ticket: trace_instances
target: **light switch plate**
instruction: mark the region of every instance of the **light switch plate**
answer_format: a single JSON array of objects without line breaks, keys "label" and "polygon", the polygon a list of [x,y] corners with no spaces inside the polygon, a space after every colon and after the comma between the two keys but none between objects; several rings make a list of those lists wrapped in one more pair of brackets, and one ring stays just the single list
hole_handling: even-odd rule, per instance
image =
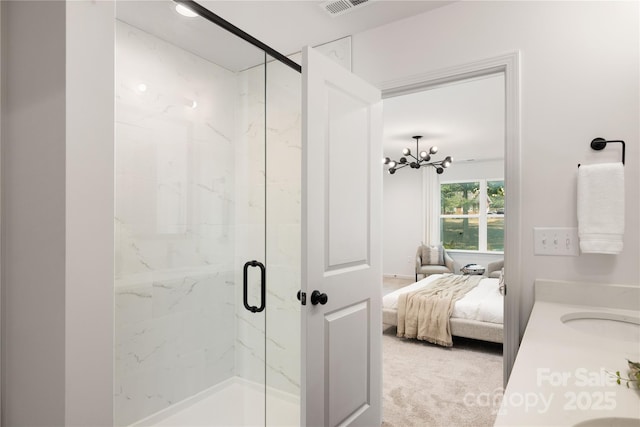
[{"label": "light switch plate", "polygon": [[566,256],[579,256],[579,248],[578,229],[574,227],[534,227],[534,255]]}]

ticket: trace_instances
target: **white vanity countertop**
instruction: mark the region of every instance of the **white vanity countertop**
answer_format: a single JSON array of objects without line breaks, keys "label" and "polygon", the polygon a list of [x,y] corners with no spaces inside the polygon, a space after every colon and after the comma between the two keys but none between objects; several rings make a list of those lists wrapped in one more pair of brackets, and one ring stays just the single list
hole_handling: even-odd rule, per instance
[{"label": "white vanity countertop", "polygon": [[[614,307],[601,307],[594,303],[605,300],[597,291],[588,295],[593,301],[585,301],[585,297],[575,298],[576,294],[564,288],[566,299],[562,295],[558,298],[549,297],[548,291],[555,292],[553,286],[576,285],[565,282],[553,282],[551,287],[539,286],[536,282],[536,300],[494,426],[571,426],[584,421],[610,417],[636,418],[640,426],[640,388],[616,384],[615,376],[609,375],[619,370],[623,377],[628,377],[627,359],[640,362],[640,342],[625,341],[591,334],[574,329],[561,321],[563,315],[579,312],[601,312],[638,317],[640,313],[637,309],[640,302],[640,288],[618,286],[604,290],[617,292],[619,297],[617,302],[606,297],[607,304]],[[579,300],[580,304],[569,304],[568,299]],[[587,289],[582,285],[577,291],[581,294]]]}]

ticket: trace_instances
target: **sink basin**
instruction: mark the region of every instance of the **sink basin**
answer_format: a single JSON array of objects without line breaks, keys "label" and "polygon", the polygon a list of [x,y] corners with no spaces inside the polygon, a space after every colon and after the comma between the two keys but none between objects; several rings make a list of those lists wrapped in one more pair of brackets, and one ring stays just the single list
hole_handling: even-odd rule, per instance
[{"label": "sink basin", "polygon": [[578,423],[573,427],[640,427],[640,418],[628,418],[609,417],[605,418],[601,418],[593,419]]},{"label": "sink basin", "polygon": [[561,317],[561,321],[566,325],[581,332],[601,337],[610,339],[634,342],[640,342],[640,317],[628,315],[623,315],[615,313],[597,312],[573,312],[565,315]]}]

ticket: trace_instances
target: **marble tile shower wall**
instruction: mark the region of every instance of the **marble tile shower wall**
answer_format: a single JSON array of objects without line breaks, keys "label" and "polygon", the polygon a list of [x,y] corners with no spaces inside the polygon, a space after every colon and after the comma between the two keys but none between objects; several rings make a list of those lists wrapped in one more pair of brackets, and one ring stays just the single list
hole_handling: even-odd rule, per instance
[{"label": "marble tile shower wall", "polygon": [[235,375],[236,320],[235,315],[235,200],[234,139],[237,96],[237,75],[126,24],[117,21],[116,153],[115,274],[115,412],[117,425],[127,425]]}]

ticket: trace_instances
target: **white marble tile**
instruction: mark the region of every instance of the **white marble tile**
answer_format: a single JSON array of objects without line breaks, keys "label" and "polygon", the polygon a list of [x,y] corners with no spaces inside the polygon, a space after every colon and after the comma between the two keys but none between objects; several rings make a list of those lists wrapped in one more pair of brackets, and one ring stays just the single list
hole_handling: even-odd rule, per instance
[{"label": "white marble tile", "polygon": [[[233,225],[235,220],[234,199],[235,110],[228,106],[237,104],[236,75],[189,53],[127,25],[117,21],[116,120],[116,290],[116,418],[121,425],[132,422],[232,375],[234,370],[235,322],[234,314],[235,278],[229,272],[234,262]],[[139,91],[139,83],[146,83],[146,92]]]},{"label": "white marble tile", "polygon": [[128,375],[146,369],[150,369],[160,364],[166,358],[166,354],[170,349],[171,337],[165,333],[161,336],[158,332],[158,326],[154,320],[150,320],[125,327],[117,328],[115,355],[115,367],[117,375]]},{"label": "white marble tile", "polygon": [[297,292],[300,288],[300,273],[299,268],[293,268],[286,266],[275,266],[270,264],[268,279],[268,285],[267,299],[268,303],[267,322],[268,326],[266,356],[268,369],[267,374],[268,385],[277,389],[296,394],[300,393],[300,311],[301,307],[296,298]]},{"label": "white marble tile", "polygon": [[115,290],[115,299],[114,303],[115,309],[115,316],[119,325],[128,325],[143,322],[152,319],[152,312],[153,308],[152,301],[152,288],[150,283],[145,283],[138,285],[117,287]]},{"label": "white marble tile", "polygon": [[276,224],[270,223],[268,229],[268,259],[270,265],[295,267],[301,265],[301,229],[300,224]]},{"label": "white marble tile", "polygon": [[[236,293],[236,311],[235,315],[236,323],[236,353],[235,357],[236,369],[236,373],[242,377],[256,382],[264,381],[265,351],[265,312],[253,313],[245,309],[242,302],[243,297],[241,288]],[[255,300],[250,299],[250,304],[254,305]]]},{"label": "white marble tile", "polygon": [[174,403],[161,393],[158,386],[159,378],[157,369],[145,369],[116,379],[115,400],[115,425],[127,425]]},{"label": "white marble tile", "polygon": [[157,318],[165,316],[173,313],[194,311],[196,302],[202,292],[202,284],[201,277],[191,277],[187,276],[179,279],[163,281],[157,281],[152,284],[153,292],[153,315]]},{"label": "white marble tile", "polygon": [[172,395],[172,402],[178,402],[207,388],[211,385],[206,383],[206,379],[204,375],[205,371],[205,354],[204,350],[198,350],[188,353],[181,353],[179,360],[170,367],[172,371],[173,377],[171,381],[168,385]]},{"label": "white marble tile", "polygon": [[[127,228],[130,239],[122,239],[118,249],[123,253],[117,266],[116,277],[139,273],[149,266],[153,271],[171,268],[184,264],[196,265],[209,261],[197,258],[194,248],[197,243],[188,241],[201,223],[230,224],[233,220],[233,194],[234,110],[228,105],[236,105],[235,74],[118,21],[116,139],[116,215]],[[138,87],[141,82],[147,86],[143,93]],[[198,108],[191,108],[195,99]]]}]

